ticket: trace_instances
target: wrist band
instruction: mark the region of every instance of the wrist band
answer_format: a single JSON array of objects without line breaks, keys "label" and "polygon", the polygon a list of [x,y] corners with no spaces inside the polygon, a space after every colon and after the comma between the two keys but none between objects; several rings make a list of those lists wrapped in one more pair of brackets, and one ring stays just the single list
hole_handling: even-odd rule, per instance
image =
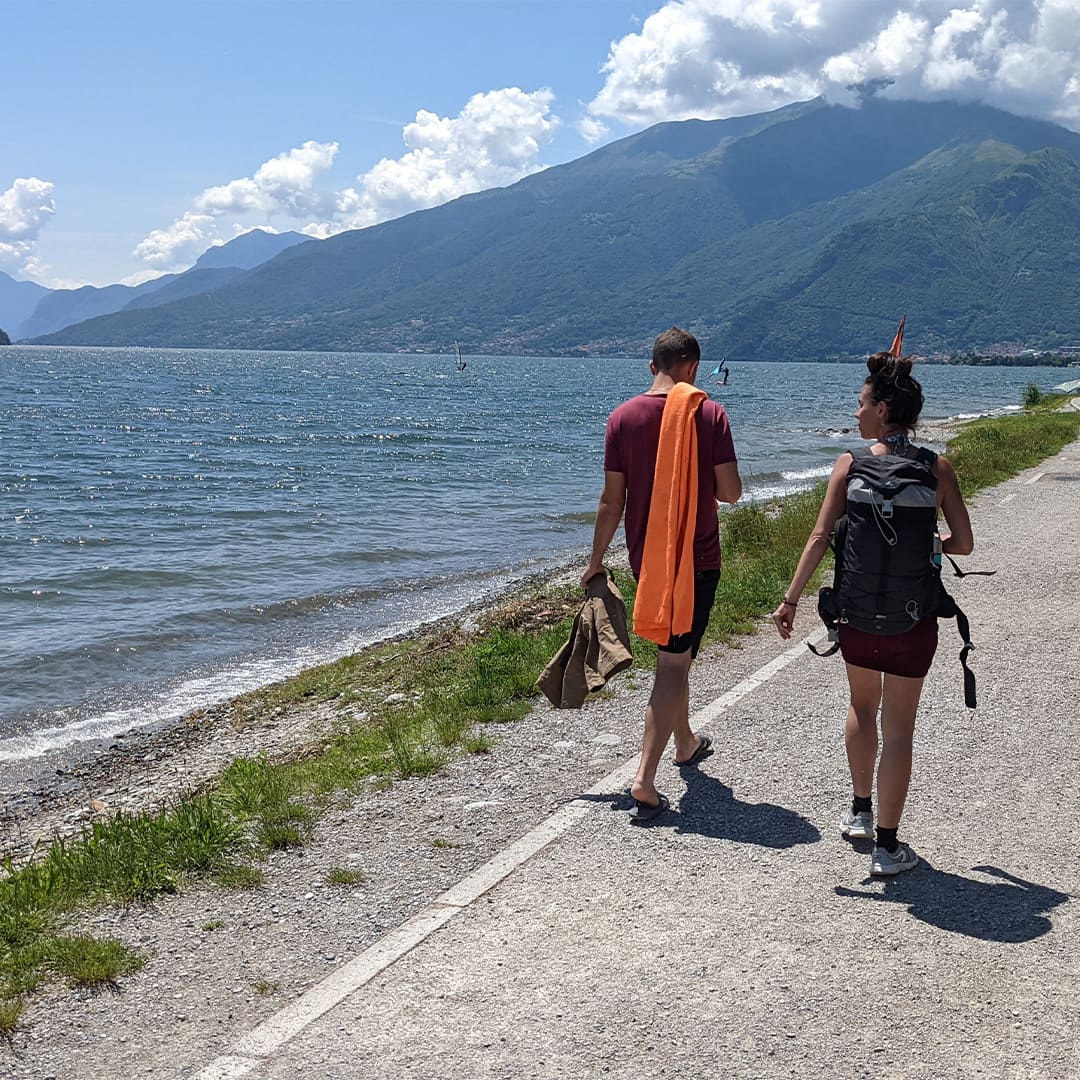
[{"label": "wrist band", "polygon": [[782,597],[782,605],[790,606],[794,608],[798,607],[797,603],[791,601],[785,597]]}]

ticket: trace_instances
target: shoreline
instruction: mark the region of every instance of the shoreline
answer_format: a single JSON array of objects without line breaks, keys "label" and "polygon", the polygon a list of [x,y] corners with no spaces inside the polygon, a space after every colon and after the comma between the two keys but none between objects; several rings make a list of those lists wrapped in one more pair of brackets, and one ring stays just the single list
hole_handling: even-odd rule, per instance
[{"label": "shoreline", "polygon": [[[418,619],[395,618],[383,626],[341,636],[316,658],[299,656],[303,650],[281,661],[285,673],[255,681],[218,696],[170,711],[160,703],[177,690],[167,680],[151,688],[147,699],[138,704],[115,708],[106,705],[64,727],[45,725],[0,735],[0,786],[2,790],[4,770],[21,762],[64,752],[79,745],[108,742],[115,738],[115,732],[145,732],[181,722],[186,716],[220,707],[239,697],[254,694],[309,670],[387,643],[421,635],[449,621],[460,619],[498,604],[518,589],[529,589],[553,575],[557,577],[582,558],[587,561],[587,548],[577,547],[553,557],[531,557],[516,565],[473,571],[459,579],[479,582],[471,596],[454,596],[451,591],[441,603],[433,604],[433,613]],[[212,672],[212,677],[222,680],[249,665],[255,652],[220,661],[222,666]],[[112,713],[156,712],[160,709],[165,714],[138,724],[122,715],[110,721]],[[52,737],[46,745],[8,756],[7,746],[24,741],[30,745],[45,738],[47,732]],[[171,679],[200,681],[195,668],[175,674]],[[62,704],[50,707],[48,718],[74,706]]]},{"label": "shoreline", "polygon": [[[96,818],[105,819],[118,811],[139,812],[154,809],[175,798],[203,787],[238,757],[265,755],[283,759],[324,738],[336,714],[332,704],[298,702],[263,713],[257,705],[272,689],[298,676],[292,675],[179,716],[99,738],[77,740],[36,755],[0,762],[0,856],[26,857],[36,845],[57,835],[69,835]],[[583,548],[560,560],[552,570],[537,571],[506,583],[489,596],[475,601],[456,611],[423,622],[409,630],[385,635],[355,652],[325,662],[333,665],[349,655],[360,656],[396,642],[424,639],[456,631],[469,635],[478,632],[480,620],[544,589],[572,583],[589,558]],[[625,551],[619,551],[608,563],[617,567],[625,564]]]}]

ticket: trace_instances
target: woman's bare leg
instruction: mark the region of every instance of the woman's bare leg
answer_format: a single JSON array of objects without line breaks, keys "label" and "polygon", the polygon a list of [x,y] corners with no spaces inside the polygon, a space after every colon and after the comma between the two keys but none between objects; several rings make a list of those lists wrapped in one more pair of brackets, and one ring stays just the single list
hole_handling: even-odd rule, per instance
[{"label": "woman's bare leg", "polygon": [[898,827],[904,807],[911,775],[913,738],[917,709],[924,680],[885,674],[882,705],[882,752],[878,772],[878,823],[880,827],[894,829]]},{"label": "woman's bare leg", "polygon": [[845,730],[845,741],[854,794],[858,797],[871,797],[873,791],[874,769],[878,746],[877,715],[882,696],[882,675],[878,672],[848,664],[847,671],[850,689],[850,701]]}]

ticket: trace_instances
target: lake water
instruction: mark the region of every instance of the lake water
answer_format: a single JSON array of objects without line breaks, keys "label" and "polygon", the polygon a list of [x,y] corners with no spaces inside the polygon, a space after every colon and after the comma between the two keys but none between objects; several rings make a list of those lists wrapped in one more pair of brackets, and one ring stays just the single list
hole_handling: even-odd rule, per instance
[{"label": "lake water", "polygon": [[[517,578],[555,565],[587,545],[602,475],[602,433],[609,409],[650,383],[644,360],[470,357],[460,373],[451,357],[38,347],[0,350],[0,761],[174,717],[479,600]],[[794,489],[826,474],[839,449],[856,441],[850,430],[864,369],[853,365],[736,364],[729,388],[716,387],[703,362],[701,383],[727,406],[749,496],[760,497]],[[919,372],[927,398],[926,419],[971,415],[1017,405],[1028,382],[1050,387],[1062,378],[1058,369],[924,367]]]}]

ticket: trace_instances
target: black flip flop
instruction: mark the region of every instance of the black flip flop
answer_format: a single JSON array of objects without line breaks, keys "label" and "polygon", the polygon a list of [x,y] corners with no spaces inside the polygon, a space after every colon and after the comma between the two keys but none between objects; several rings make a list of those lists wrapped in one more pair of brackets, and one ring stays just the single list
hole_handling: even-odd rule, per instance
[{"label": "black flip flop", "polygon": [[692,767],[698,764],[712,753],[713,741],[711,736],[706,735],[700,738],[698,747],[688,760],[683,761],[679,761],[672,759],[672,763],[678,768]]},{"label": "black flip flop", "polygon": [[634,798],[634,806],[629,813],[631,821],[640,822],[650,821],[671,808],[670,800],[664,795],[658,793],[658,803],[654,804],[641,801]]}]

